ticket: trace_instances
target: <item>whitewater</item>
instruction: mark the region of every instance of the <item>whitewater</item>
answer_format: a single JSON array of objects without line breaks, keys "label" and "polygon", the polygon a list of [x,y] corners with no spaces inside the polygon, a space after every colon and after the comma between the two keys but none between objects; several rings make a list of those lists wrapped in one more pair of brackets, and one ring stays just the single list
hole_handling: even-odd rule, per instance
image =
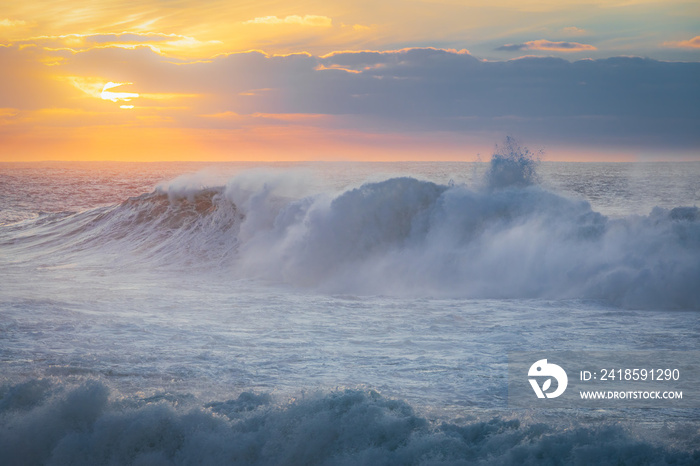
[{"label": "whitewater", "polygon": [[677,464],[700,464],[700,412],[692,409],[517,410],[507,406],[508,352],[543,350],[598,351],[696,350],[700,345],[700,163],[579,164],[536,162],[515,147],[489,163],[107,164],[74,163],[2,164],[0,170],[0,464]]}]

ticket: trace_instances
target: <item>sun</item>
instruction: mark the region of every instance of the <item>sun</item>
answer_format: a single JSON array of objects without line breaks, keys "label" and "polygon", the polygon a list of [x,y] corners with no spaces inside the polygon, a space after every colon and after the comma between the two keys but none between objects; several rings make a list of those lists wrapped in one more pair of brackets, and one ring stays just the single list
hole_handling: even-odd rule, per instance
[{"label": "sun", "polygon": [[[108,82],[104,86],[100,95],[101,98],[105,100],[110,100],[113,102],[123,101],[128,102],[135,98],[139,97],[139,93],[123,92],[115,92],[108,90],[124,85],[133,84],[131,83],[121,83]],[[133,106],[126,106],[126,105],[121,108],[133,108]]]}]

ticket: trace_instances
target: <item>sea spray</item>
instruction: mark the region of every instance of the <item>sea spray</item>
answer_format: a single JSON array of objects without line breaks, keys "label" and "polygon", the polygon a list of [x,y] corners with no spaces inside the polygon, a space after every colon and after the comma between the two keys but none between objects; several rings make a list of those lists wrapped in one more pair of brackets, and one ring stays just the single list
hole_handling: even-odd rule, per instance
[{"label": "sea spray", "polygon": [[[244,172],[225,182],[198,175],[112,205],[94,201],[82,175],[65,184],[81,189],[58,190],[40,164],[33,171],[48,183],[36,186],[23,177],[30,211],[46,210],[34,195],[61,199],[61,211],[0,228],[0,338],[3,364],[0,379],[0,464],[499,464],[580,463],[699,464],[697,412],[685,409],[601,410],[570,409],[512,413],[504,408],[508,394],[506,354],[524,349],[636,351],[693,350],[698,347],[698,313],[673,311],[673,307],[697,308],[699,220],[696,191],[699,165],[543,164],[545,183],[565,179],[564,194],[536,183],[489,186],[485,179],[461,185],[459,172],[470,165],[430,163],[407,175],[399,163],[394,175],[362,183],[366,175],[319,190],[294,170]],[[114,195],[123,181],[106,176],[97,187]],[[160,180],[161,167],[148,166],[144,179]],[[326,181],[343,170],[336,165],[323,166]],[[645,175],[638,191],[629,173],[636,169]],[[443,297],[513,297],[517,299],[447,299]],[[130,174],[132,186],[144,186],[136,174]],[[585,299],[525,299],[554,296]],[[366,172],[376,171],[377,164],[364,164]],[[630,312],[617,306],[648,308]],[[577,193],[599,206],[592,209]],[[638,192],[647,200],[636,204]]]},{"label": "sea spray", "polygon": [[336,191],[312,189],[308,172],[258,170],[239,173],[224,186],[211,186],[196,176],[161,185],[155,192],[132,198],[119,205],[24,222],[5,245],[26,261],[38,260],[43,265],[77,263],[119,267],[160,267],[225,275],[233,279],[252,279],[295,286],[327,293],[406,296],[413,297],[433,296],[471,298],[567,298],[600,299],[628,308],[700,308],[700,221],[696,207],[656,208],[648,215],[610,218],[593,210],[588,202],[558,194],[538,184],[537,156],[510,138],[496,150],[482,182],[474,185],[436,183],[411,177],[390,178]]},{"label": "sea spray", "polygon": [[[70,464],[76,465],[131,464],[230,464],[263,465],[291,464],[338,465],[370,464],[374,465],[531,464],[663,464],[692,465],[700,461],[700,452],[688,448],[674,450],[637,439],[619,426],[575,427],[560,430],[553,426],[500,418],[466,422],[433,422],[420,415],[405,401],[385,397],[373,390],[340,390],[316,394],[286,403],[275,402],[269,395],[245,392],[229,400],[202,404],[190,396],[158,396],[143,398],[112,393],[105,383],[90,380],[74,385],[32,380],[17,385],[0,387],[0,457],[6,465]],[[697,432],[687,432],[697,443]]]},{"label": "sea spray", "polygon": [[496,145],[495,149],[489,164],[489,168],[485,175],[485,181],[489,187],[495,189],[509,187],[523,187],[538,184],[540,180],[536,169],[543,151],[535,153],[526,147],[522,147],[515,138],[511,136],[507,136],[501,145]]}]

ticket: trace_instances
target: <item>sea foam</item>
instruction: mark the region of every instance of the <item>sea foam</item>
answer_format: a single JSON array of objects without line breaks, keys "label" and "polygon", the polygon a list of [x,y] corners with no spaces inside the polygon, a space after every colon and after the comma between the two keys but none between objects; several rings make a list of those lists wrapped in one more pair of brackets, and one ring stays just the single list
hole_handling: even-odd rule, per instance
[{"label": "sea foam", "polygon": [[636,438],[618,426],[574,427],[560,430],[556,427],[501,418],[466,422],[433,422],[418,414],[405,401],[387,398],[374,391],[344,390],[316,394],[285,402],[274,401],[269,395],[244,392],[236,398],[219,402],[201,403],[188,396],[123,397],[101,382],[90,380],[74,385],[39,379],[0,388],[0,458],[5,465],[100,465],[115,464],[154,465],[200,464],[205,465],[232,464],[261,465],[298,464],[331,465],[361,465],[562,464],[698,464],[700,451],[660,447]]}]

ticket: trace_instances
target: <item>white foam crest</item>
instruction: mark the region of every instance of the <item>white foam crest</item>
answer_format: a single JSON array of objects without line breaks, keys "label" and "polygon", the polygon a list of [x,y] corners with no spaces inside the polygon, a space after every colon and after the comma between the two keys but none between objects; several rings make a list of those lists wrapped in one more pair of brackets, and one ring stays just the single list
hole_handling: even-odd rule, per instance
[{"label": "white foam crest", "polygon": [[229,181],[225,188],[224,197],[244,212],[247,220],[242,224],[239,234],[243,241],[250,240],[258,234],[273,227],[276,219],[282,210],[295,201],[318,192],[317,183],[311,171],[300,169],[290,170],[254,169],[240,173]]},{"label": "white foam crest", "polygon": [[533,424],[515,419],[494,418],[482,421],[436,423],[418,415],[407,402],[385,397],[374,391],[348,390],[316,394],[285,403],[274,403],[270,395],[244,393],[234,399],[202,405],[192,396],[165,395],[147,398],[127,397],[113,392],[101,382],[89,381],[76,385],[29,381],[19,385],[0,387],[0,457],[6,465],[61,464],[84,465],[121,464],[235,464],[258,465],[296,464],[322,465],[391,464],[441,465],[454,464],[613,464],[629,463],[690,465],[697,461],[697,430],[691,426],[681,433],[688,438],[687,445],[674,449],[637,439],[619,426],[601,425],[594,428],[574,425],[560,430],[555,425]]},{"label": "white foam crest", "polygon": [[388,179],[339,192],[321,192],[307,172],[257,171],[239,173],[223,187],[210,187],[198,176],[179,179],[154,193],[131,199],[118,206],[55,219],[47,223],[37,222],[26,248],[32,254],[44,247],[46,255],[60,257],[60,264],[90,259],[102,263],[166,265],[224,272],[232,278],[256,278],[333,293],[484,298],[569,298],[602,299],[630,308],[700,308],[700,215],[697,208],[656,209],[647,216],[631,216],[612,220],[592,210],[587,202],[570,199],[533,184],[487,185],[475,188],[457,185],[447,186],[408,177]]},{"label": "white foam crest", "polygon": [[691,283],[700,281],[700,225],[692,208],[686,208],[688,215],[679,215],[680,210],[657,209],[649,216],[611,220],[591,210],[589,203],[559,196],[536,186],[473,190],[463,186],[448,187],[409,178],[396,178],[348,190],[333,198],[319,196],[291,201],[281,207],[255,206],[265,212],[265,221],[241,227],[249,232],[239,251],[237,272],[338,293],[355,293],[497,298],[581,298],[606,299],[627,307],[700,307],[700,291]]},{"label": "white foam crest", "polygon": [[183,199],[187,199],[191,201],[195,196],[203,191],[220,188],[224,184],[226,180],[221,178],[221,174],[217,173],[213,168],[208,168],[192,173],[187,173],[179,176],[169,181],[159,183],[155,189],[155,193],[166,194],[171,201]]}]

